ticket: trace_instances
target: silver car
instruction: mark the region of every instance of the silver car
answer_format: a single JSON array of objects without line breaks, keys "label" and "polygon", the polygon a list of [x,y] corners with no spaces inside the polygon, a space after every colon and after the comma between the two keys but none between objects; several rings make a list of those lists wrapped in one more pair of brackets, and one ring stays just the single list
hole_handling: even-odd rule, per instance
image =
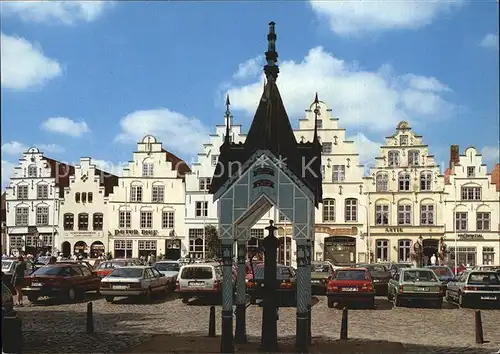
[{"label": "silver car", "polygon": [[480,271],[465,271],[452,280],[447,284],[446,295],[446,301],[456,301],[462,307],[477,305],[500,306],[500,275],[492,271]]},{"label": "silver car", "polygon": [[126,266],[124,267],[116,268],[108,275],[101,280],[100,293],[105,296],[106,302],[112,302],[115,297],[143,297],[146,301],[150,301],[154,293],[168,293],[168,280],[159,270],[154,267],[148,266]]},{"label": "silver car", "polygon": [[158,269],[160,273],[164,274],[167,279],[168,285],[172,290],[175,289],[177,277],[181,266],[180,262],[172,260],[165,260],[163,261],[159,261],[155,263],[154,267]]}]

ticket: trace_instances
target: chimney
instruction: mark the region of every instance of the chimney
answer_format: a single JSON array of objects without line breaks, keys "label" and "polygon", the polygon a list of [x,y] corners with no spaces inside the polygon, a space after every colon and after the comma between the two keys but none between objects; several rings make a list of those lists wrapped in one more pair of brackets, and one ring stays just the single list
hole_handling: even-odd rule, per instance
[{"label": "chimney", "polygon": [[459,164],[459,145],[451,145],[450,148],[450,156],[449,167],[451,170],[454,166]]}]

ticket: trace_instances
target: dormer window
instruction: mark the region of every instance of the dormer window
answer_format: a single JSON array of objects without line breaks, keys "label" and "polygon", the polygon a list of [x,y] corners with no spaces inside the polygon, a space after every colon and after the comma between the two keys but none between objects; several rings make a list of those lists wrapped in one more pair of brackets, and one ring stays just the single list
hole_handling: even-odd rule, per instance
[{"label": "dormer window", "polygon": [[404,146],[407,145],[408,145],[408,136],[406,135],[401,135],[400,138],[400,145]]},{"label": "dormer window", "polygon": [[419,151],[417,150],[410,150],[408,153],[408,165],[412,166],[416,166],[419,165]]},{"label": "dormer window", "polygon": [[143,163],[143,167],[142,174],[144,177],[153,176],[153,163]]},{"label": "dormer window", "polygon": [[28,168],[28,177],[37,177],[37,166],[35,165],[30,165]]},{"label": "dormer window", "polygon": [[316,129],[322,129],[323,125],[322,127],[322,121],[318,119],[315,124],[316,125]]},{"label": "dormer window", "polygon": [[84,191],[81,195],[81,199],[82,203],[86,203],[87,201],[87,193],[85,192]]},{"label": "dormer window", "polygon": [[332,143],[330,142],[324,142],[322,145],[322,153],[325,154],[331,154],[332,152]]},{"label": "dormer window", "polygon": [[467,169],[467,177],[470,178],[476,177],[475,176],[475,167],[473,166],[468,166]]},{"label": "dormer window", "polygon": [[76,193],[75,194],[75,201],[76,203],[80,203],[80,198],[81,200],[80,195],[80,193],[78,192]]},{"label": "dormer window", "polygon": [[399,152],[397,151],[389,151],[388,156],[388,166],[399,166],[400,162],[399,156]]}]

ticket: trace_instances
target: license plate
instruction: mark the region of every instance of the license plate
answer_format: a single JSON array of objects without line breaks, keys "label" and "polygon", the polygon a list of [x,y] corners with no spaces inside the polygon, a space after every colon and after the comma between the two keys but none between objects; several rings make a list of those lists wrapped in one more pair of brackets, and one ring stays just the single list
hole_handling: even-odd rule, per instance
[{"label": "license plate", "polygon": [[496,300],[497,298],[498,297],[490,296],[481,296],[481,300]]},{"label": "license plate", "polygon": [[380,280],[376,279],[374,279],[373,282],[376,283],[380,282]]},{"label": "license plate", "polygon": [[203,286],[206,284],[203,282],[190,282],[189,281],[188,286],[193,287],[198,287]]},{"label": "license plate", "polygon": [[320,282],[319,280],[312,280],[312,283],[317,284],[321,283]]},{"label": "license plate", "polygon": [[130,287],[126,285],[115,285],[114,287],[113,285],[113,289],[122,290],[128,289]]},{"label": "license plate", "polygon": [[417,286],[416,291],[419,291],[424,292],[429,291],[429,288],[422,287],[418,287]]},{"label": "license plate", "polygon": [[351,287],[347,288],[342,288],[342,291],[349,292],[354,292],[358,291],[358,288],[354,287]]},{"label": "license plate", "polygon": [[39,282],[35,282],[30,285],[33,287],[41,287],[42,285],[43,284]]}]

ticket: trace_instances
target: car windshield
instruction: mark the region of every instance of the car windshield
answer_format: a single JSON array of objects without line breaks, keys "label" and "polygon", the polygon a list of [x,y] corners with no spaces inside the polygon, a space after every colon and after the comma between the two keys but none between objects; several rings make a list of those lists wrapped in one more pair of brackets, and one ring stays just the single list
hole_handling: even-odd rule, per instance
[{"label": "car windshield", "polygon": [[479,284],[500,284],[500,279],[496,273],[479,272],[471,273],[469,277],[468,283]]},{"label": "car windshield", "polygon": [[[292,275],[289,268],[288,267],[278,266],[277,269],[276,277],[279,279],[287,279],[292,277]],[[264,266],[259,266],[255,268],[255,278],[263,279],[264,277]]]},{"label": "car windshield", "polygon": [[451,271],[448,267],[434,267],[432,268],[431,268],[437,276],[441,278],[444,277],[453,277],[453,275]]},{"label": "car windshield", "polygon": [[408,270],[404,272],[404,281],[414,282],[418,282],[418,281],[422,282],[427,281],[434,282],[438,281],[433,271],[427,270]]},{"label": "car windshield", "polygon": [[181,278],[184,279],[212,279],[213,275],[211,267],[185,267],[182,271]]},{"label": "car windshield", "polygon": [[122,262],[104,262],[106,263],[101,263],[98,268],[99,269],[113,269],[121,267],[126,266],[126,263]]},{"label": "car windshield", "polygon": [[386,272],[386,268],[384,266],[380,265],[375,265],[365,264],[367,265],[363,265],[359,266],[362,268],[366,268],[368,271],[373,272],[373,271],[378,272]]},{"label": "car windshield", "polygon": [[330,267],[326,264],[313,264],[312,267],[312,272],[321,273],[329,273],[330,271]]},{"label": "car windshield", "polygon": [[66,268],[64,267],[56,266],[58,267],[42,267],[36,270],[32,275],[36,276],[39,275],[45,275],[54,276],[61,275],[63,270]]},{"label": "car windshield", "polygon": [[173,262],[167,262],[163,263],[156,263],[155,267],[160,271],[179,271],[180,267],[179,263]]},{"label": "car windshield", "polygon": [[2,270],[9,270],[12,265],[15,262],[11,261],[2,261]]},{"label": "car windshield", "polygon": [[370,279],[369,276],[365,270],[337,270],[334,275],[333,279],[338,280],[366,280]]},{"label": "car windshield", "polygon": [[113,277],[132,278],[141,278],[143,274],[143,269],[141,268],[115,268],[109,275],[109,277]]},{"label": "car windshield", "polygon": [[403,268],[410,268],[411,266],[411,264],[393,264],[392,268],[398,269]]}]

